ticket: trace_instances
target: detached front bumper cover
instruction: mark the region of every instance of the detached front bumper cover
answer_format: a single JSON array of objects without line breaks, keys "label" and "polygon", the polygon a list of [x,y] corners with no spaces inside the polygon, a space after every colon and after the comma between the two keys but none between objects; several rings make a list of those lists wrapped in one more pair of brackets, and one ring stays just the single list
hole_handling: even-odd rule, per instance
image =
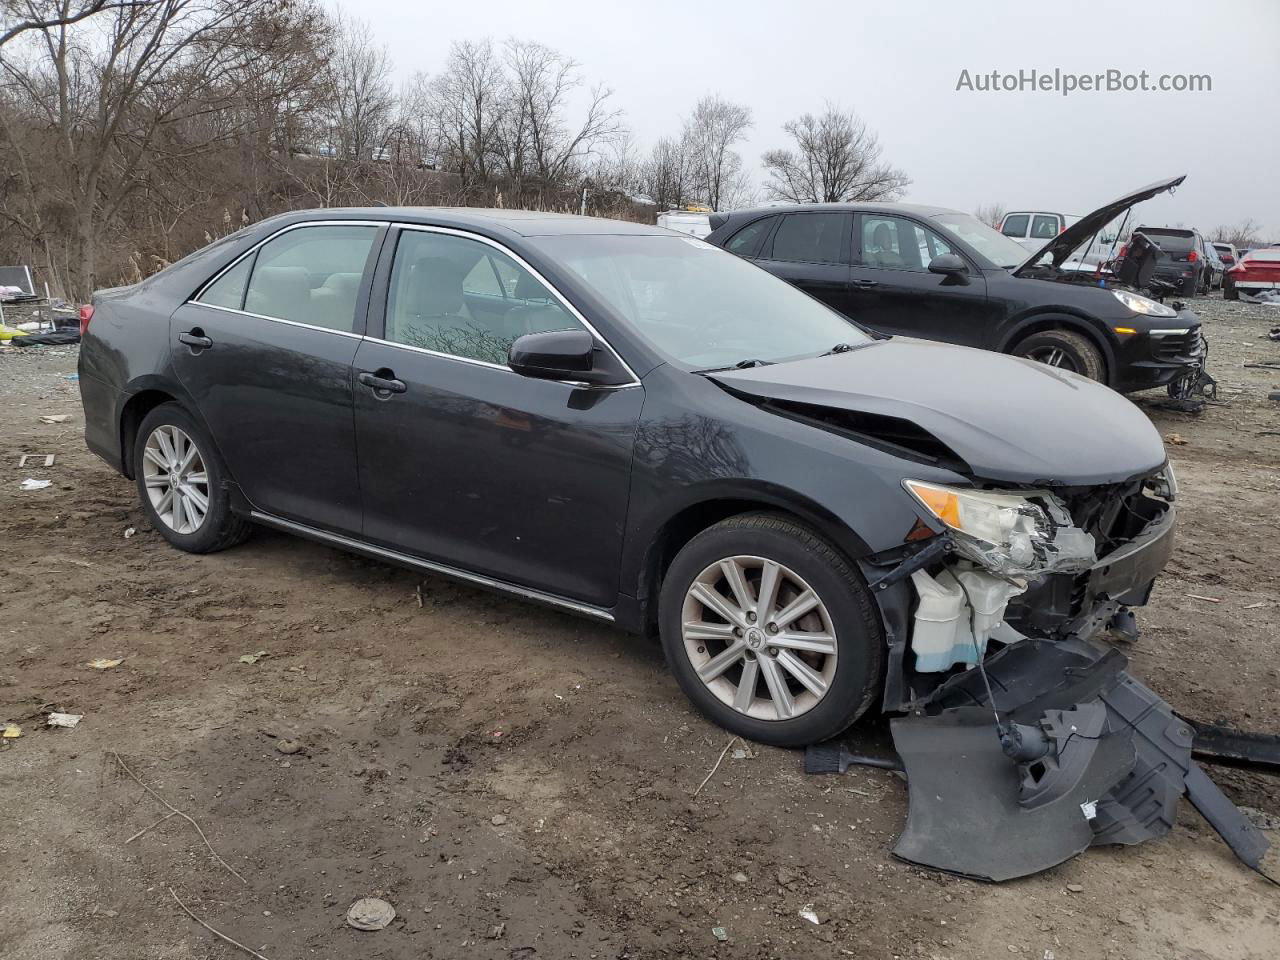
[{"label": "detached front bumper cover", "polygon": [[1133,844],[1165,835],[1174,825],[1179,798],[1185,793],[1244,863],[1259,872],[1270,843],[1234,806],[1191,759],[1194,730],[1150,689],[1127,673],[1124,655],[1079,640],[1049,641],[1029,639],[1011,645],[986,661],[986,680],[978,670],[969,670],[941,686],[917,714],[891,721],[894,743],[908,776],[909,819],[893,853],[904,860],[961,875],[996,881],[1032,874],[1072,858],[1093,844]]}]

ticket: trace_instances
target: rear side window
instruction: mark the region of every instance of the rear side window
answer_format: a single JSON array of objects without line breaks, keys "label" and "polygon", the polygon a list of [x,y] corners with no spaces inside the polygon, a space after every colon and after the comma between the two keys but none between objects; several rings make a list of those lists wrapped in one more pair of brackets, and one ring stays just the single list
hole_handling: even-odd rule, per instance
[{"label": "rear side window", "polygon": [[364,225],[322,225],[293,229],[268,242],[259,250],[248,285],[243,309],[250,313],[345,332],[353,332],[356,301],[371,247],[378,227]]},{"label": "rear side window", "polygon": [[1029,215],[1025,214],[1014,214],[1006,217],[1000,231],[1007,236],[1018,238],[1025,238],[1027,235]]},{"label": "rear side window", "polygon": [[1035,239],[1052,239],[1059,233],[1058,217],[1051,215],[1035,215],[1032,221],[1031,237]]},{"label": "rear side window", "polygon": [[755,221],[738,231],[725,245],[725,249],[741,256],[752,256],[759,247],[762,240],[767,235],[777,217],[765,217]]},{"label": "rear side window", "polygon": [[253,256],[247,256],[220,276],[216,281],[205,288],[198,298],[198,302],[214,306],[238,310],[242,309],[246,284],[253,260]]},{"label": "rear side window", "polygon": [[826,263],[843,263],[843,241],[846,223],[851,215],[838,213],[806,213],[788,215],[783,218],[773,239],[771,258],[775,260]]}]

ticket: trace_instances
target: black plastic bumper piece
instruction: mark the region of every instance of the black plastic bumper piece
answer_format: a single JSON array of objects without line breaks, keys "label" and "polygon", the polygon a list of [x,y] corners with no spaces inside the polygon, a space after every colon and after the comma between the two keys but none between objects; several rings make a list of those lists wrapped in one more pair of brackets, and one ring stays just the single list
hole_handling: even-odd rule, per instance
[{"label": "black plastic bumper piece", "polygon": [[[1270,844],[1191,760],[1194,730],[1155,693],[1127,673],[1124,655],[1077,640],[1058,641],[1024,640],[991,657],[986,666],[991,696],[979,672],[970,670],[940,687],[920,714],[894,720],[890,728],[908,777],[909,820],[893,852],[904,860],[953,873],[1000,881],[1044,870],[1098,844],[1133,844],[1165,835],[1175,823],[1178,800],[1185,793],[1244,863],[1257,870]],[[1016,762],[1003,751],[992,710],[993,704],[1007,730],[1009,723],[1039,728],[1054,747],[1049,757]],[[1102,723],[1081,721],[1105,711]]]}]

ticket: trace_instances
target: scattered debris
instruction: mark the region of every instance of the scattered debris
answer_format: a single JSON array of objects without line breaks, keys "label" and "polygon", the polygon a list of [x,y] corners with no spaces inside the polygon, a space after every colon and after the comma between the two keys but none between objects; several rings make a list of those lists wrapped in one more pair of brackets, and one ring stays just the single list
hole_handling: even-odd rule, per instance
[{"label": "scattered debris", "polygon": [[2,739],[15,739],[22,737],[22,727],[16,724],[8,723],[4,728],[2,735]]},{"label": "scattered debris", "polygon": [[31,491],[44,489],[50,486],[53,481],[28,478],[21,481],[20,488],[23,491]]},{"label": "scattered debris", "polygon": [[74,373],[64,377],[63,379],[70,382],[78,382],[80,378],[79,373]]},{"label": "scattered debris", "polygon": [[1165,443],[1173,445],[1185,445],[1189,442],[1183,438],[1177,432],[1168,434],[1164,437]]},{"label": "scattered debris", "polygon": [[1217,604],[1223,601],[1219,598],[1211,597],[1202,595],[1190,594],[1186,594],[1185,596],[1190,599],[1198,600]]},{"label": "scattered debris", "polygon": [[803,919],[818,926],[821,922],[816,913],[812,904],[806,904],[799,912],[799,916]]},{"label": "scattered debris", "polygon": [[1260,809],[1247,806],[1242,806],[1238,808],[1252,824],[1261,830],[1271,831],[1280,830],[1280,817]]},{"label": "scattered debris", "polygon": [[255,653],[241,655],[238,659],[238,663],[251,664],[255,664],[262,658],[270,656],[269,652],[265,651],[259,651]]},{"label": "scattered debris", "polygon": [[26,467],[28,463],[34,460],[41,459],[44,467],[52,467],[55,462],[55,454],[21,454],[18,466],[21,468]]},{"label": "scattered debris", "polygon": [[246,879],[233,868],[215,851],[198,823],[191,817],[170,804],[154,790],[140,779],[124,762],[117,751],[112,750],[112,754],[123,771],[149,794],[174,814],[181,817],[191,824],[199,835],[214,858],[242,883],[247,885]]},{"label": "scattered debris", "polygon": [[57,414],[55,415],[44,415],[39,417],[40,423],[51,424],[60,424],[68,422],[72,417],[68,414]]},{"label": "scattered debris", "polygon": [[98,658],[87,662],[85,665],[91,668],[101,670],[113,668],[119,665],[124,661],[123,657],[119,658]]},{"label": "scattered debris", "polygon": [[123,538],[127,540],[136,535],[136,528],[132,527],[127,527],[123,534]]},{"label": "scattered debris", "polygon": [[1080,884],[1070,883],[1066,885],[1066,890],[1071,893],[1083,893],[1084,887]]},{"label": "scattered debris", "polygon": [[75,728],[83,718],[83,715],[79,715],[64,713],[51,712],[48,716],[47,724],[51,727],[56,727]]},{"label": "scattered debris", "polygon": [[496,826],[500,826],[505,825],[508,821],[508,817],[502,814],[497,814],[491,818],[491,823]]},{"label": "scattered debris", "polygon": [[743,872],[736,872],[731,877],[732,880],[737,883],[747,883],[749,879],[748,875]]},{"label": "scattered debris", "polygon": [[383,900],[375,898],[363,898],[354,902],[349,909],[346,916],[346,923],[355,929],[365,931],[374,931],[382,929],[389,925],[396,915],[395,911],[391,904]]},{"label": "scattered debris", "polygon": [[501,939],[505,933],[505,922],[501,922],[490,927],[487,934],[489,939]]},{"label": "scattered debris", "polygon": [[182,910],[200,925],[219,938],[240,949],[259,960],[269,960],[269,958],[222,933],[194,914],[170,887],[169,892]]},{"label": "scattered debris", "polygon": [[692,795],[697,796],[713,776],[728,752],[739,739],[737,736],[733,736],[728,742],[720,754],[717,760],[705,778]]},{"label": "scattered debris", "polygon": [[711,932],[715,939],[721,942],[724,942],[728,940],[728,934],[726,928],[718,926],[711,928]]},{"label": "scattered debris", "polygon": [[301,742],[290,739],[282,739],[276,745],[276,749],[279,753],[287,755],[294,755],[303,752],[304,746]]}]

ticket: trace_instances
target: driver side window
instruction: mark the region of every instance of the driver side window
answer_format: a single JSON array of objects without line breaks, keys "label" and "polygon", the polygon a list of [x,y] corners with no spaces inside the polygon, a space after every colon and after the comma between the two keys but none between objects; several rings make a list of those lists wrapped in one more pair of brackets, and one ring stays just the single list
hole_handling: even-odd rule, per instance
[{"label": "driver side window", "polygon": [[931,260],[940,255],[955,251],[938,234],[914,222],[900,217],[863,215],[861,261],[863,266],[918,271],[926,271]]},{"label": "driver side window", "polygon": [[525,334],[583,327],[542,282],[508,255],[486,243],[454,235],[404,229],[399,238],[392,267],[386,312],[384,339],[456,357],[505,366],[511,344]]}]

